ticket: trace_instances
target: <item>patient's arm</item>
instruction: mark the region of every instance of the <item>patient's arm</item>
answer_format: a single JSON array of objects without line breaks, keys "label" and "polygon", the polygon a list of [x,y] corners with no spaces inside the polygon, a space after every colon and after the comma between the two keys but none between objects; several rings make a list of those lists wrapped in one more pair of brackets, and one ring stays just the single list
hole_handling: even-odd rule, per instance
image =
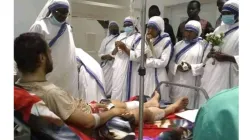
[{"label": "patient's arm", "polygon": [[[87,129],[91,129],[95,127],[96,123],[94,116],[91,114],[84,113],[84,112],[78,109],[76,109],[65,122],[71,125],[75,126],[80,129],[82,130]],[[103,125],[105,123],[110,119],[116,116],[118,116],[122,114],[126,113],[126,110],[124,109],[118,108],[114,108],[108,111],[97,114],[100,116],[100,122],[98,126]]]},{"label": "patient's arm", "polygon": [[84,112],[84,109],[87,110],[88,105],[82,102],[79,102],[66,92],[62,90],[59,88],[55,88],[50,90],[49,90],[47,95],[46,93],[43,99],[51,111],[52,111],[68,124],[78,128],[79,129],[83,131],[90,130],[103,124],[113,117],[116,116],[120,115],[126,112],[126,110],[124,109],[114,108],[108,111],[98,114],[100,119],[96,127],[96,121],[94,116],[90,113]]}]

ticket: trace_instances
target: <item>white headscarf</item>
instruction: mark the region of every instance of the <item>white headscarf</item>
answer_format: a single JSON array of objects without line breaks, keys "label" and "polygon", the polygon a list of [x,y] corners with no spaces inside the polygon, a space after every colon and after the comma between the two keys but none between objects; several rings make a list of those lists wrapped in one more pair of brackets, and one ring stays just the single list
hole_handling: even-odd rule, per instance
[{"label": "white headscarf", "polygon": [[135,24],[135,19],[134,18],[129,16],[130,17],[126,17],[124,20],[124,24],[125,22],[129,22],[133,24],[134,26]]},{"label": "white headscarf", "polygon": [[138,27],[138,20],[135,19],[135,18],[128,16],[130,17],[126,17],[124,20],[124,24],[125,22],[129,22],[133,24],[135,30],[135,26],[138,30],[139,31],[140,31]]},{"label": "white headscarf", "polygon": [[239,15],[239,1],[237,0],[230,0],[228,1],[224,4],[224,5],[222,9],[222,11],[229,11],[235,14],[235,15]]},{"label": "white headscarf", "polygon": [[191,20],[189,22],[185,24],[185,30],[189,30],[197,33],[199,35],[196,37],[200,37],[201,33],[202,35],[202,30],[201,25],[199,21]]},{"label": "white headscarf", "polygon": [[148,22],[148,25],[153,25],[154,26],[160,31],[161,35],[166,34],[164,31],[165,28],[164,21],[160,16],[153,16],[155,17],[151,17]]},{"label": "white headscarf", "polygon": [[48,16],[47,14],[49,13],[49,9],[53,10],[55,8],[63,8],[61,7],[66,8],[67,6],[70,10],[70,5],[68,1],[69,0],[48,0],[48,1],[43,8],[37,18],[36,21],[40,21],[41,20],[47,16]]}]

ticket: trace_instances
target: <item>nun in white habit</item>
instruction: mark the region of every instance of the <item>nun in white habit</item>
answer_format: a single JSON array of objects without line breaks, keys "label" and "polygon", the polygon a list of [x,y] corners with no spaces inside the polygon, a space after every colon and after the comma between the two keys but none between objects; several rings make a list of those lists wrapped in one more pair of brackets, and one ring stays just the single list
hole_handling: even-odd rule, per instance
[{"label": "nun in white habit", "polygon": [[106,99],[105,92],[105,82],[103,73],[102,69],[97,61],[88,54],[81,49],[80,48],[76,48],[76,53],[78,66],[79,78],[78,76],[79,85],[78,83],[79,94],[78,98],[81,99],[85,99],[83,100],[89,103],[93,101],[99,102],[100,100],[105,99]]},{"label": "nun in white habit", "polygon": [[106,86],[105,84],[106,93],[106,96],[110,98],[112,93],[112,79],[113,71],[112,67],[114,60],[114,58],[111,53],[115,48],[115,42],[117,38],[119,35],[119,28],[118,24],[114,21],[111,21],[109,24],[108,29],[109,27],[108,36],[104,38],[101,44],[101,46],[98,54],[102,61],[101,62],[101,66],[104,74]]},{"label": "nun in white habit", "polygon": [[[139,37],[135,40],[134,44],[130,50],[130,60],[129,65],[128,82],[128,98],[132,97],[137,96],[139,95],[140,83],[140,76],[138,71],[140,67],[141,59],[141,37]],[[148,56],[152,56],[152,53],[150,49],[148,48],[146,42],[145,45],[145,52],[144,54]]]},{"label": "nun in white habit", "polygon": [[[148,46],[152,52],[152,56],[147,56],[146,62],[145,65],[146,69],[145,84],[144,94],[150,96],[152,95],[157,85],[162,81],[169,81],[169,79],[165,68],[169,63],[174,50],[172,45],[171,40],[168,34],[164,32],[164,20],[159,16],[155,16],[151,18],[150,18],[148,23],[147,26],[147,38]],[[160,89],[161,96],[163,100],[170,101],[169,96],[169,87],[162,85]]]},{"label": "nun in white habit", "polygon": [[127,17],[124,21],[124,28],[125,32],[119,35],[115,43],[115,48],[113,52],[112,51],[112,55],[115,55],[115,58],[113,66],[112,89],[112,94],[111,99],[116,99],[121,101],[125,101],[129,99],[130,97],[129,93],[127,93],[132,89],[129,85],[129,81],[132,81],[130,76],[128,75],[131,75],[130,62],[130,51],[133,47],[136,42],[141,36],[137,29],[136,27],[135,29],[136,24],[136,20],[135,19],[131,17]]},{"label": "nun in white habit", "polygon": [[[201,25],[199,21],[190,20],[185,26],[184,39],[176,44],[174,48],[175,48],[175,51],[169,67],[170,71],[173,76],[171,81],[175,83],[188,85],[200,87],[200,80],[201,76],[203,73],[203,66],[202,62],[203,56],[207,54],[209,52],[204,50],[207,50],[208,44],[207,42],[202,40],[202,38],[198,37],[201,35],[202,31]],[[176,86],[172,86],[170,94],[171,102],[176,102],[179,98],[184,97],[188,97],[189,101],[188,108],[192,109],[195,108],[195,103],[197,103],[199,98],[198,92],[192,89]]]},{"label": "nun in white habit", "polygon": [[[222,11],[222,19],[223,23],[213,32],[217,35],[223,33],[224,33],[223,44],[219,46],[215,46],[214,49],[217,52],[212,52],[208,54],[208,59],[204,62],[205,64],[204,74],[201,80],[201,85],[208,93],[209,97],[213,96],[220,91],[224,89],[234,88],[232,87],[238,86],[239,81],[238,76],[239,78],[239,71],[237,63],[238,59],[237,58],[239,54],[239,0],[228,0],[224,5]],[[205,99],[201,95],[200,105],[204,103]]]},{"label": "nun in white habit", "polygon": [[[137,96],[139,95],[140,81],[139,83],[140,77],[138,71],[140,66],[141,50],[141,36],[138,36],[134,42],[131,48],[130,49],[126,48],[125,52],[128,52],[130,59],[128,68],[127,83],[127,100],[131,98],[132,97]],[[148,54],[149,56],[153,56],[149,48],[148,50],[148,46],[147,48],[145,43],[145,54]],[[136,24],[135,29],[138,33],[138,27]]]},{"label": "nun in white habit", "polygon": [[47,80],[53,83],[59,87],[65,90],[69,93],[76,97],[78,96],[78,81],[77,76],[78,78],[77,66],[75,52],[75,46],[73,38],[71,26],[67,23],[67,19],[69,14],[70,8],[69,2],[66,0],[49,0],[43,9],[40,13],[36,21],[30,29],[30,32],[36,32],[44,35],[45,39],[49,45],[51,49],[52,53],[51,53],[53,61],[53,71],[47,75]]}]

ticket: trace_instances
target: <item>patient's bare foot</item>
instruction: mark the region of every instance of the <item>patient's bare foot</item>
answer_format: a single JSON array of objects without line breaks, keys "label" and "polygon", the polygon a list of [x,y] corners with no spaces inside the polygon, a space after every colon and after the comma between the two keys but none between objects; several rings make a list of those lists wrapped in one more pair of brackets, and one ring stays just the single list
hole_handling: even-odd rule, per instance
[{"label": "patient's bare foot", "polygon": [[154,95],[149,101],[144,104],[144,105],[146,108],[151,107],[159,107],[159,102],[160,94],[156,91],[155,90]]},{"label": "patient's bare foot", "polygon": [[187,97],[183,97],[178,100],[173,104],[169,106],[172,110],[173,108],[173,113],[178,112],[184,109],[185,109],[189,102],[188,98]]}]

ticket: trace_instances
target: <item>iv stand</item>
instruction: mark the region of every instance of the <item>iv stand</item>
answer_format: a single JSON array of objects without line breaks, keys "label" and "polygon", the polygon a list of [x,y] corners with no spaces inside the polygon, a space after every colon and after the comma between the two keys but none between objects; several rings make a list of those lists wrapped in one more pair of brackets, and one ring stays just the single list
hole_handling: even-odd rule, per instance
[{"label": "iv stand", "polygon": [[146,0],[141,0],[141,58],[140,67],[138,71],[138,72],[140,76],[140,85],[139,94],[140,92],[139,99],[139,140],[142,140],[143,138],[143,118],[144,102],[143,103],[144,95],[144,77],[146,73],[146,70],[144,66],[144,55],[145,49],[144,51],[145,45],[145,31],[146,9]]}]

